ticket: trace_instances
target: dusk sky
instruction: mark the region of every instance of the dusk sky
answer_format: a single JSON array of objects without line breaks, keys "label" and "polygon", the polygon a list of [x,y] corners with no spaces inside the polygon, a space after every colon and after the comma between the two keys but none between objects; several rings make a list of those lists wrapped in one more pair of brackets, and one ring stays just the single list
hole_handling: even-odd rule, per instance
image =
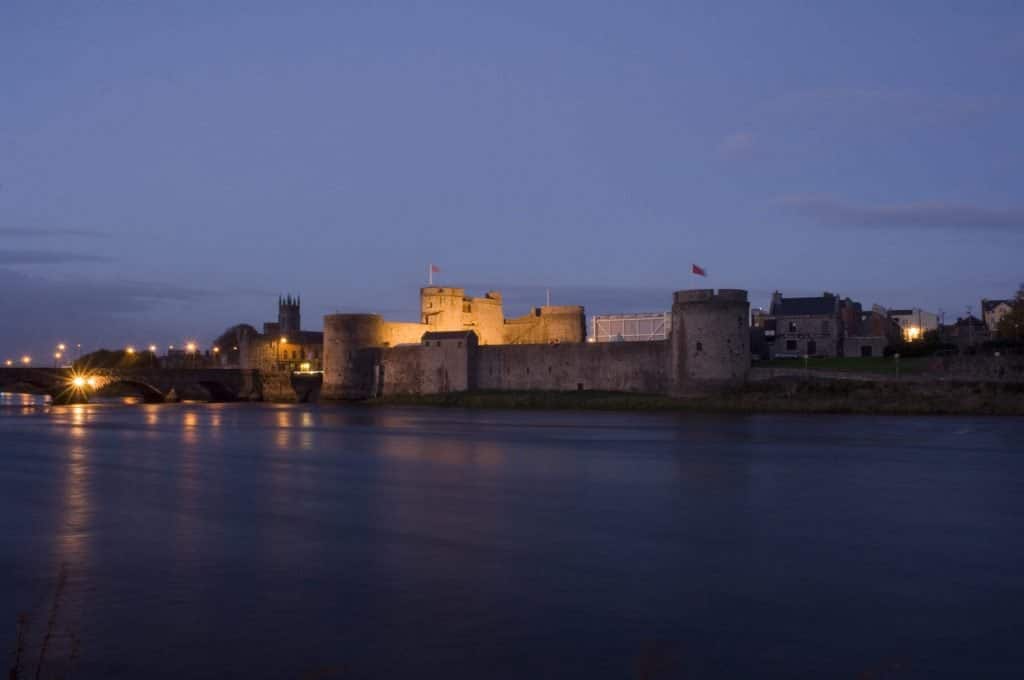
[{"label": "dusk sky", "polygon": [[[587,2],[60,3],[5,1],[0,14],[0,358],[48,351],[58,340],[94,347],[210,340],[230,324],[274,319],[278,293],[302,294],[304,326],[319,330],[324,312],[377,311],[396,319],[414,319],[429,262],[442,268],[438,283],[506,292],[506,313],[523,314],[551,288],[555,304],[584,304],[588,313],[666,310],[672,290],[690,287],[748,288],[754,305],[765,305],[775,288],[790,296],[832,291],[865,304],[944,310],[948,322],[984,297],[1010,297],[1024,278],[1024,2],[787,3]],[[689,274],[691,262],[708,269],[707,280]]]}]

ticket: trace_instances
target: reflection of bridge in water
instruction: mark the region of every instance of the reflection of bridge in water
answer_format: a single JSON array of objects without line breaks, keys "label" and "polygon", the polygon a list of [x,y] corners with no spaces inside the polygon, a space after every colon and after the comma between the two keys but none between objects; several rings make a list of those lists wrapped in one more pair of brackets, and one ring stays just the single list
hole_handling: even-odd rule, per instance
[{"label": "reflection of bridge in water", "polygon": [[[48,393],[55,403],[74,403],[88,401],[89,397],[119,388],[136,392],[147,402],[173,401],[182,398],[198,398],[209,401],[257,401],[267,397],[290,401],[314,401],[319,391],[319,376],[291,376],[285,383],[290,384],[294,394],[275,390],[273,394],[265,395],[263,377],[258,370],[238,369],[165,369],[153,368],[131,369],[96,369],[80,370],[68,368],[56,369],[20,367],[0,367],[0,392],[20,392],[31,391]],[[280,385],[282,376],[275,376],[274,382]]]}]

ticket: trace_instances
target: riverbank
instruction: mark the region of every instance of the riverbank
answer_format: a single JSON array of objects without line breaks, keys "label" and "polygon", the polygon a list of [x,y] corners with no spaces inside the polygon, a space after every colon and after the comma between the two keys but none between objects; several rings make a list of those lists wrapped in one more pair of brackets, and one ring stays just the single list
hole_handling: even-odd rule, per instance
[{"label": "riverbank", "polygon": [[740,389],[679,398],[655,395],[607,392],[468,392],[431,395],[398,395],[370,400],[369,405],[414,405],[461,408],[689,412],[768,413],[888,414],[897,415],[1007,415],[1024,416],[1024,383],[980,383],[938,382],[930,384],[858,381],[779,380],[750,384]]}]

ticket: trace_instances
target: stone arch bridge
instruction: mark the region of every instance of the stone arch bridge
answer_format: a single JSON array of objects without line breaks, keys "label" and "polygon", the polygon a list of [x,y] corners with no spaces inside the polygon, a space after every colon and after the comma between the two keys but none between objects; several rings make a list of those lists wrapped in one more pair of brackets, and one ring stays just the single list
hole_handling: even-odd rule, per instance
[{"label": "stone arch bridge", "polygon": [[67,368],[56,369],[23,367],[0,367],[0,391],[34,391],[48,393],[55,403],[84,403],[94,394],[115,385],[128,386],[140,394],[145,401],[151,403],[177,400],[184,395],[203,394],[210,401],[262,400],[263,396],[262,382],[259,371],[239,369],[164,369],[154,368],[132,369],[91,369],[84,371]]}]

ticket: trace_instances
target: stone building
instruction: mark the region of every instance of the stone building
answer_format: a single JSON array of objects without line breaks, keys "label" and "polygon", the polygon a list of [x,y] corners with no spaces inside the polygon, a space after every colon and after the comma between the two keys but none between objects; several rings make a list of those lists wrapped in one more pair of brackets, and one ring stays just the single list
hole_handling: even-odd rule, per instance
[{"label": "stone building", "polygon": [[763,320],[766,330],[765,335],[771,358],[793,358],[805,356],[817,356],[834,357],[842,355],[842,339],[845,332],[844,315],[849,318],[861,308],[844,310],[844,301],[834,294],[826,293],[819,297],[796,297],[786,298],[777,291],[773,295],[768,314]]},{"label": "stone building", "polygon": [[1015,300],[996,300],[982,299],[981,303],[982,317],[985,325],[991,333],[995,333],[999,325],[1003,318],[1012,313]]},{"label": "stone building", "polygon": [[263,323],[263,333],[241,333],[238,341],[239,367],[249,369],[257,369],[263,372],[317,372],[323,369],[323,332],[301,330],[301,298],[289,296],[279,298],[278,321]]},{"label": "stone building", "polygon": [[750,362],[749,309],[746,290],[691,290],[674,293],[670,337],[660,341],[625,343],[585,343],[582,307],[541,307],[524,317],[496,322],[501,298],[495,293],[467,301],[460,289],[427,288],[421,292],[423,324],[391,323],[374,314],[334,314],[324,317],[324,356],[323,397],[341,399],[356,399],[395,394],[427,394],[469,390],[600,390],[676,394],[745,381]]},{"label": "stone building", "polygon": [[768,313],[758,315],[754,329],[754,346],[762,358],[835,357],[851,356],[856,357],[882,356],[886,348],[898,339],[898,328],[885,318],[884,310],[876,309],[865,312],[860,303],[828,292],[818,297],[786,297],[775,291]]},{"label": "stone building", "polygon": [[963,352],[989,341],[993,336],[985,322],[972,315],[962,318],[958,318],[955,323],[941,326],[939,332],[941,342],[956,345],[959,351]]},{"label": "stone building", "polygon": [[894,309],[888,310],[888,317],[898,324],[901,330],[902,339],[909,342],[922,340],[927,332],[938,330],[939,320],[937,315],[917,308],[911,309]]}]

